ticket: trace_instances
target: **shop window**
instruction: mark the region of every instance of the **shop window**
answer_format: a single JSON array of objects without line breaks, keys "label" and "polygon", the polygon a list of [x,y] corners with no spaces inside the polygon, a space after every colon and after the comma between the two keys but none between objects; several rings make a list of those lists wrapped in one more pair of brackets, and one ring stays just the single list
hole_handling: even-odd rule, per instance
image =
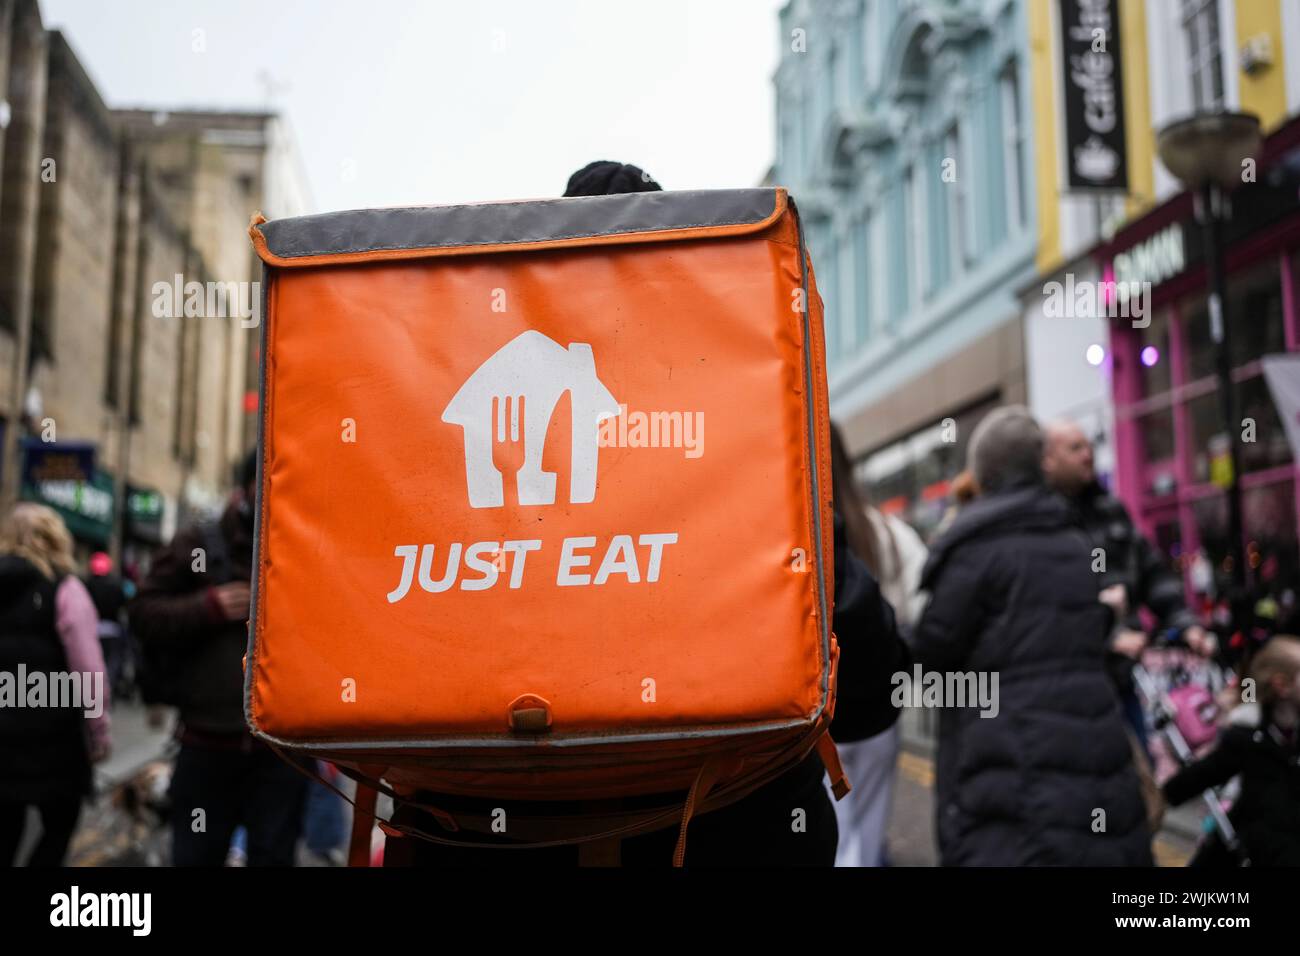
[{"label": "shop window", "polygon": [[1138,420],[1146,461],[1150,463],[1169,462],[1175,458],[1174,427],[1174,417],[1172,408],[1166,408],[1142,415]]},{"label": "shop window", "polygon": [[[1231,366],[1236,368],[1258,359],[1264,355],[1285,351],[1285,334],[1279,274],[1275,263],[1249,274],[1228,277],[1228,320],[1231,326]],[[1217,347],[1211,338],[1208,308],[1204,297],[1199,297],[1187,311],[1188,377],[1192,381],[1215,374]]]},{"label": "shop window", "polygon": [[1152,528],[1151,540],[1160,553],[1166,556],[1174,566],[1181,570],[1182,548],[1181,525],[1177,511],[1166,512],[1155,518]]},{"label": "shop window", "polygon": [[1154,316],[1148,326],[1142,330],[1138,355],[1142,393],[1145,398],[1169,392],[1172,382],[1172,358],[1170,350],[1170,319],[1168,310],[1162,310]]},{"label": "shop window", "polygon": [[930,282],[927,268],[929,251],[927,243],[928,230],[923,183],[914,166],[909,166],[904,175],[904,190],[906,217],[906,229],[909,240],[907,272],[910,295],[908,305],[919,312]]},{"label": "shop window", "polygon": [[880,478],[874,482],[868,493],[868,501],[884,510],[897,511],[904,510],[914,496],[916,485],[913,462],[907,461],[897,470]]},{"label": "shop window", "polygon": [[1263,558],[1282,550],[1293,552],[1297,551],[1297,529],[1293,483],[1289,479],[1245,490],[1243,494],[1243,522],[1246,532],[1249,564],[1258,572]]},{"label": "shop window", "polygon": [[1208,110],[1223,106],[1224,86],[1219,25],[1218,0],[1182,0],[1181,15],[1187,58],[1187,65],[1194,106],[1199,110]]},{"label": "shop window", "polygon": [[1186,374],[1188,382],[1215,375],[1216,347],[1211,337],[1208,310],[1205,298],[1201,296],[1184,307],[1185,323],[1184,327],[1186,346]]},{"label": "shop window", "polygon": [[1237,367],[1266,355],[1285,351],[1285,334],[1280,281],[1276,267],[1270,266],[1267,270],[1242,280],[1230,281],[1228,297],[1232,339],[1232,366]]},{"label": "shop window", "polygon": [[945,160],[953,159],[959,172],[954,182],[945,191],[947,201],[950,275],[959,275],[966,268],[972,257],[971,224],[971,204],[968,192],[971,166],[967,163],[966,141],[960,124],[953,123],[944,135],[943,146]]},{"label": "shop window", "polygon": [[[1278,618],[1291,615],[1297,588],[1300,584],[1300,569],[1297,565],[1298,546],[1294,486],[1290,479],[1242,490],[1242,514],[1245,537],[1245,553],[1257,596],[1278,603]],[[1193,510],[1201,545],[1200,556],[1207,560],[1220,586],[1231,580],[1232,565],[1228,555],[1228,513],[1226,497],[1221,492],[1195,502]]]},{"label": "shop window", "polygon": [[984,415],[1000,403],[992,399],[952,416],[951,428],[947,427],[942,419],[868,455],[855,464],[855,477],[866,490],[868,501],[883,511],[896,514],[913,524],[924,537],[939,523],[950,502],[949,483],[964,467],[969,436]]},{"label": "shop window", "polygon": [[1014,232],[1019,231],[1026,223],[1028,204],[1026,193],[1026,184],[1029,178],[1024,168],[1025,158],[1025,131],[1021,121],[1021,97],[1016,63],[1013,59],[1006,65],[999,76],[999,84],[1003,133],[1003,157],[1006,195],[1008,204],[1008,220]]},{"label": "shop window", "polygon": [[1300,548],[1297,541],[1297,525],[1293,482],[1289,480],[1249,490],[1243,497],[1243,520],[1246,530],[1246,556],[1260,601],[1255,608],[1261,618],[1272,619],[1278,631],[1293,632],[1298,625],[1296,604],[1297,592],[1300,588]]},{"label": "shop window", "polygon": [[1200,553],[1209,563],[1217,580],[1225,582],[1231,579],[1231,565],[1228,559],[1228,523],[1226,498],[1221,492],[1195,501],[1192,510],[1200,542]]},{"label": "shop window", "polygon": [[[1245,424],[1241,428],[1241,461],[1243,472],[1247,473],[1289,463],[1292,459],[1290,445],[1279,417],[1266,381],[1261,375],[1235,385],[1236,409]],[[1253,429],[1248,427],[1253,422]]]},{"label": "shop window", "polygon": [[1188,403],[1191,426],[1191,469],[1194,482],[1201,483],[1211,481],[1211,460],[1214,455],[1224,453],[1228,437],[1238,442],[1241,467],[1244,474],[1286,464],[1293,460],[1290,447],[1265,380],[1260,375],[1234,385],[1237,414],[1245,425],[1239,424],[1229,434],[1225,432],[1218,391],[1213,391],[1200,395]]},{"label": "shop window", "polygon": [[1190,463],[1191,476],[1194,483],[1205,483],[1211,480],[1211,455],[1221,452],[1225,445],[1223,418],[1217,393],[1212,391],[1198,396],[1187,403],[1191,434]]}]

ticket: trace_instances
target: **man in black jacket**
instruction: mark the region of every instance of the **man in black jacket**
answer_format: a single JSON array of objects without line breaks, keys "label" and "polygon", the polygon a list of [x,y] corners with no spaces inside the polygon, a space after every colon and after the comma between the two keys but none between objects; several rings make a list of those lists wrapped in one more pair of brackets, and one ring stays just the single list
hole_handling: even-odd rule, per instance
[{"label": "man in black jacket", "polygon": [[[1134,686],[1133,667],[1148,643],[1138,612],[1144,606],[1155,618],[1161,632],[1176,631],[1193,651],[1207,655],[1213,653],[1216,640],[1201,627],[1185,603],[1183,584],[1157,549],[1138,531],[1123,504],[1100,485],[1095,478],[1092,444],[1079,426],[1064,420],[1051,423],[1045,429],[1043,470],[1049,485],[1065,497],[1075,508],[1093,550],[1098,590],[1120,587],[1124,612],[1118,615],[1109,640],[1107,666],[1119,692],[1128,721],[1145,748],[1146,728]],[[1097,550],[1101,550],[1104,564],[1096,563]]]},{"label": "man in black jacket", "polygon": [[307,780],[247,732],[243,711],[243,657],[246,652],[252,566],[256,462],[251,453],[240,468],[239,485],[216,524],[186,528],[155,555],[151,569],[130,609],[130,622],[143,644],[157,644],[175,664],[166,670],[166,700],[179,708],[181,746],[171,783],[173,862],[179,866],[221,866],[225,860],[233,831],[241,824],[247,829],[249,865],[293,865]]},{"label": "man in black jacket", "polygon": [[1145,810],[1119,706],[1103,665],[1107,617],[1090,570],[1088,546],[1066,503],[1046,487],[1041,469],[1043,439],[1039,427],[1024,408],[1002,408],[990,414],[972,434],[967,461],[982,492],[933,545],[921,582],[931,599],[910,639],[916,662],[955,689],[955,677],[996,679],[994,708],[967,706],[946,696],[940,718],[936,781],[936,828],[943,865],[1151,865]]}]

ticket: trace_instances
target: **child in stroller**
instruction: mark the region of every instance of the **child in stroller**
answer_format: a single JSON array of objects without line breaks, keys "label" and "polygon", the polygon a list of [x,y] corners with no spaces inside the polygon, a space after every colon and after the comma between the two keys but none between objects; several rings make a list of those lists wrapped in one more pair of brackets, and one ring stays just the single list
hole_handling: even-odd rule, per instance
[{"label": "child in stroller", "polygon": [[[1280,635],[1271,639],[1256,655],[1241,688],[1243,700],[1257,704],[1257,723],[1233,719],[1207,754],[1190,760],[1190,751],[1179,755],[1187,764],[1165,783],[1162,790],[1170,805],[1178,805],[1200,794],[1207,794],[1240,775],[1240,793],[1223,821],[1216,816],[1216,833],[1193,862],[1203,866],[1243,864],[1271,866],[1300,866],[1300,699],[1300,638]],[[1253,715],[1243,706],[1242,717]]]}]

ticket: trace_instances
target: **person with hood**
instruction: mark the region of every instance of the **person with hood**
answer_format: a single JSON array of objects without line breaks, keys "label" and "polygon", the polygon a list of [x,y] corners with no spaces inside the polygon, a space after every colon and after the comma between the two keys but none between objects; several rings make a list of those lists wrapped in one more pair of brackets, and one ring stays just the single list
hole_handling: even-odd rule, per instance
[{"label": "person with hood", "polygon": [[1146,812],[1117,696],[1103,665],[1109,611],[1099,602],[1089,546],[1067,503],[1046,486],[1042,470],[1043,434],[1030,413],[1020,406],[995,409],[974,429],[967,461],[981,492],[933,545],[921,582],[931,598],[910,640],[915,660],[925,672],[955,688],[954,677],[986,679],[993,689],[994,706],[986,708],[946,697],[939,724],[936,776],[936,827],[941,863],[960,866],[1131,866],[1152,864]]},{"label": "person with hood", "polygon": [[[692,818],[686,864],[699,867],[732,866],[834,865],[839,837],[834,808],[823,784],[824,766],[815,749],[793,768],[734,803]],[[882,733],[895,723],[898,711],[891,703],[891,676],[908,666],[907,649],[897,633],[894,615],[877,582],[847,546],[842,487],[833,483],[834,521],[834,595],[833,628],[840,645],[837,704],[830,734],[858,740]],[[575,866],[581,861],[577,845],[505,850],[450,846],[409,837],[387,843],[384,866],[477,867]],[[509,802],[417,793],[413,802],[397,808],[392,819],[395,824],[452,838],[417,802],[427,802],[453,813],[463,809],[481,815],[501,806],[509,816],[562,816],[582,811],[580,806],[564,801]],[[573,174],[564,196],[596,195],[660,190],[660,186],[637,166],[598,160]],[[679,834],[676,825],[620,840],[619,855],[622,867],[670,866]],[[506,836],[471,834],[465,839],[507,842]],[[791,827],[793,810],[804,810],[803,830]]]},{"label": "person with hood", "polygon": [[75,574],[72,539],[60,515],[44,505],[23,502],[15,507],[0,533],[0,674],[11,679],[10,693],[29,694],[33,676],[43,674],[52,695],[55,674],[79,674],[80,701],[45,699],[39,707],[30,701],[19,707],[0,690],[0,866],[14,866],[30,806],[37,810],[42,833],[28,859],[29,866],[61,866],[79,817],[82,800],[92,791],[92,764],[106,758],[110,751],[109,691],[97,630],[98,617],[90,595]]},{"label": "person with hood", "polygon": [[234,831],[240,823],[248,829],[248,865],[293,865],[307,780],[247,731],[243,708],[243,659],[247,644],[256,488],[256,457],[250,452],[239,469],[238,484],[218,521],[185,529],[156,554],[147,577],[130,606],[130,621],[144,648],[146,695],[178,707],[180,748],[171,783],[173,863],[178,866],[222,866]]},{"label": "person with hood", "polygon": [[[882,595],[892,608],[901,634],[907,634],[920,612],[919,580],[928,553],[918,534],[903,521],[866,504],[855,480],[841,430],[832,422],[831,445],[833,488],[841,499],[846,545],[880,584]],[[885,865],[885,838],[890,816],[900,741],[897,723],[879,734],[858,740],[839,728],[832,729],[842,766],[852,790],[834,805],[839,831],[836,867],[872,867]]]}]

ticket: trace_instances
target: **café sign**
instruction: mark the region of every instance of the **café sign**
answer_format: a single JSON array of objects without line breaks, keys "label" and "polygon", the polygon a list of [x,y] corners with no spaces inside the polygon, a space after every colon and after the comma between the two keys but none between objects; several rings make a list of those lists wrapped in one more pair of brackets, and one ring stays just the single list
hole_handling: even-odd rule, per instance
[{"label": "caf\u00e9 sign", "polygon": [[1118,0],[1060,0],[1060,48],[1062,52],[1066,186],[1072,190],[1124,191],[1128,190]]}]

